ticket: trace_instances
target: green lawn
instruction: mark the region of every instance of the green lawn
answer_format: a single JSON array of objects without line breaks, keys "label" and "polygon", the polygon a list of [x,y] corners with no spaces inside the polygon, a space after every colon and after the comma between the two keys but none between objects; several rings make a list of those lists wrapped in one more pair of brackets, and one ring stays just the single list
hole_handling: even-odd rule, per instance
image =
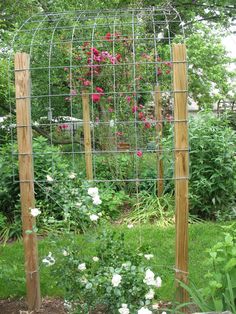
[{"label": "green lawn", "polygon": [[[174,227],[162,228],[151,225],[145,225],[141,227],[137,226],[131,229],[124,226],[111,227],[120,232],[125,232],[126,238],[128,242],[134,249],[141,244],[148,245],[153,248],[152,252],[156,257],[150,261],[157,274],[161,276],[163,280],[163,286],[160,290],[160,299],[171,300],[173,296],[174,271],[173,270],[174,261],[175,233]],[[190,225],[189,253],[190,271],[190,279],[194,281],[199,287],[204,285],[204,280],[203,275],[207,272],[208,268],[204,263],[207,253],[204,251],[221,239],[221,227],[224,223],[201,223]],[[0,247],[0,298],[15,297],[20,297],[25,295],[23,250],[22,242],[18,242]],[[41,283],[42,295],[55,296],[61,296],[62,292],[55,286],[54,281],[50,274],[49,268],[45,268],[41,263]],[[58,248],[64,248],[68,242],[68,238],[55,236],[54,239],[48,238],[39,241],[39,252],[40,262],[48,253],[56,243]],[[93,233],[83,236],[77,236],[77,240],[85,254],[93,255],[94,242],[90,241]]]}]

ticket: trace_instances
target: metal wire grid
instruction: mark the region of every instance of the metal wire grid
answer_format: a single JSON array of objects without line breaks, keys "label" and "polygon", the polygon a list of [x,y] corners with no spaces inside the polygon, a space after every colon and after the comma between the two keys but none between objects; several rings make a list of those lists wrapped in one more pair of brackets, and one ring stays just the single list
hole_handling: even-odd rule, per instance
[{"label": "metal wire grid", "polygon": [[[175,29],[179,29],[184,39],[184,32],[181,19],[177,11],[170,8],[148,8],[150,9],[108,10],[98,12],[92,11],[84,11],[56,13],[51,13],[47,15],[39,14],[27,20],[13,39],[13,46],[30,53],[31,59],[30,69],[32,76],[32,92],[30,96],[32,104],[32,111],[39,114],[35,108],[39,105],[40,109],[48,118],[48,122],[42,123],[39,119],[31,124],[33,128],[37,122],[37,128],[49,128],[49,134],[50,144],[53,145],[53,133],[55,129],[61,126],[61,122],[55,122],[57,117],[54,113],[56,100],[69,97],[69,105],[66,112],[67,117],[74,118],[75,108],[81,100],[79,90],[76,96],[72,97],[71,93],[73,89],[73,76],[75,71],[83,71],[88,65],[75,63],[74,56],[75,49],[79,49],[83,43],[89,41],[91,50],[104,43],[104,37],[106,33],[112,32],[110,50],[113,57],[118,53],[116,44],[128,38],[131,48],[131,59],[124,57],[120,63],[112,64],[95,64],[93,52],[91,56],[91,66],[96,65],[99,69],[111,68],[112,83],[110,89],[104,92],[104,97],[112,97],[113,119],[115,123],[115,129],[133,127],[132,135],[127,136],[134,142],[128,150],[120,151],[116,148],[120,140],[116,132],[111,137],[110,130],[104,139],[104,142],[114,140],[113,147],[102,148],[97,146],[96,140],[98,136],[97,131],[98,127],[109,126],[110,121],[97,121],[97,104],[91,100],[91,122],[92,144],[91,153],[95,156],[104,156],[108,155],[115,160],[115,169],[119,169],[119,161],[115,156],[121,155],[132,156],[134,165],[133,177],[122,178],[116,177],[108,180],[100,179],[97,170],[97,158],[93,158],[93,166],[94,180],[100,182],[118,182],[122,181],[133,182],[182,179],[173,176],[160,178],[155,168],[156,178],[141,178],[139,168],[140,158],[134,158],[137,151],[141,149],[143,153],[152,156],[159,152],[166,154],[175,152],[174,145],[169,149],[156,147],[150,150],[145,145],[145,137],[140,134],[140,126],[145,125],[145,121],[140,121],[136,110],[131,118],[124,119],[124,115],[120,117],[122,109],[121,98],[133,96],[133,104],[137,105],[139,101],[138,96],[140,92],[136,82],[136,74],[140,66],[146,67],[146,72],[153,70],[152,85],[159,85],[161,89],[160,93],[169,99],[169,114],[173,116],[173,105],[172,72],[166,84],[162,76],[158,75],[157,68],[164,66],[168,61],[173,65],[171,46],[172,41],[175,36]],[[53,89],[54,70],[64,71],[65,67],[68,69],[69,77],[68,92],[63,92],[55,93]],[[71,131],[66,134],[70,139],[71,145],[71,151],[63,151],[62,155],[70,155],[72,159],[72,168],[76,172],[76,157],[85,154],[83,149],[78,150],[78,142]],[[127,90],[126,86],[122,86],[117,90],[118,71],[123,67],[131,69],[132,74],[129,79],[132,89]],[[147,51],[151,47],[154,61],[140,59],[136,51],[140,43]],[[44,72],[48,78],[48,84],[42,84],[42,89],[34,88],[37,73]],[[57,64],[58,59],[55,59],[54,50],[58,53],[58,47],[69,47],[66,58],[62,57],[62,64]],[[87,91],[90,96],[94,94],[97,83],[92,70],[91,73],[91,85]],[[149,99],[153,99],[153,90],[141,90],[142,96],[146,95]],[[151,122],[154,126],[158,123],[166,123],[166,118],[157,121],[154,117]],[[43,152],[33,152],[34,158],[40,155],[43,159],[47,154]],[[153,31],[146,35],[143,28],[149,25]],[[12,128],[12,138],[14,143],[15,124]],[[45,55],[39,59],[37,55],[43,50]],[[179,121],[172,120],[168,122],[172,125]],[[152,137],[155,137],[155,128],[152,128]],[[119,39],[115,38],[116,32],[120,32]],[[46,38],[45,42],[40,42],[41,38]],[[52,157],[52,170],[55,167]],[[13,156],[17,155],[17,151],[13,151]],[[170,164],[174,165],[174,156]],[[98,34],[100,28],[103,35]],[[15,181],[19,178],[14,174]],[[104,110],[99,113],[103,116]],[[162,52],[164,58],[160,59]],[[164,47],[169,47],[163,52]],[[79,119],[83,118],[80,114]]]}]

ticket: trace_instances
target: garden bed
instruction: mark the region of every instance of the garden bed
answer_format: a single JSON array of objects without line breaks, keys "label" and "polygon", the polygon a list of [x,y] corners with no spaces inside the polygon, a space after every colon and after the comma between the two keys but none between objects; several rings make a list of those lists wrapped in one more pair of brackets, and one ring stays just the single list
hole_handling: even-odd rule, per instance
[{"label": "garden bed", "polygon": [[[0,313],[9,314],[32,314],[32,312],[28,311],[27,310],[27,305],[25,299],[21,298],[22,299],[8,299],[0,300]],[[63,300],[58,298],[44,298],[42,301],[42,306],[39,312],[37,313],[46,314],[64,314],[66,313],[64,309]]]}]

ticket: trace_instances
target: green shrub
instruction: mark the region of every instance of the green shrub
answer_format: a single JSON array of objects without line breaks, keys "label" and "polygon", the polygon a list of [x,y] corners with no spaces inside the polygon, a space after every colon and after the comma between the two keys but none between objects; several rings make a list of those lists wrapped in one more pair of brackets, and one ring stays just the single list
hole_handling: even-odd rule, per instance
[{"label": "green shrub", "polygon": [[210,270],[205,276],[206,281],[208,284],[203,288],[199,290],[192,284],[188,287],[182,283],[181,284],[190,294],[195,305],[197,305],[202,312],[212,312],[210,311],[222,312],[227,310],[236,313],[236,237],[235,222],[233,225],[224,227],[223,239],[211,248],[208,251],[209,255],[206,263]]},{"label": "green shrub", "polygon": [[189,137],[190,145],[190,203],[191,213],[196,214],[202,218],[214,219],[219,218],[227,218],[233,215],[233,207],[235,203],[236,189],[236,161],[235,157],[236,147],[236,134],[228,125],[225,119],[217,118],[212,114],[203,112],[193,117],[190,121]]},{"label": "green shrub", "polygon": [[73,239],[68,247],[65,248],[63,252],[56,249],[43,260],[46,266],[51,266],[52,272],[57,281],[57,285],[63,288],[67,306],[72,308],[71,313],[94,313],[100,309],[103,313],[125,313],[121,309],[127,307],[130,314],[136,314],[140,308],[152,309],[152,305],[158,298],[158,289],[161,285],[161,278],[155,275],[148,266],[148,261],[153,255],[143,248],[135,250],[127,245],[123,234],[119,235],[113,232],[102,231],[104,232],[96,238],[96,245],[94,251],[94,256],[85,255],[80,245]]}]

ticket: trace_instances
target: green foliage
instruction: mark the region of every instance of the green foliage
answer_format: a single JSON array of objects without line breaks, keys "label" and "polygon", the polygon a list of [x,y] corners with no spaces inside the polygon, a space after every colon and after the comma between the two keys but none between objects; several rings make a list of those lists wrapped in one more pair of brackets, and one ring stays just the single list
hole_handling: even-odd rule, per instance
[{"label": "green foliage", "polygon": [[106,216],[113,219],[117,219],[124,211],[125,210],[130,208],[131,206],[131,202],[130,198],[123,190],[117,191],[111,187],[107,186],[102,188],[101,201],[102,199],[102,208]]},{"label": "green foliage", "polygon": [[147,193],[146,191],[141,192],[134,205],[134,209],[130,212],[125,220],[128,223],[140,224],[147,223],[151,222],[156,224],[159,226],[167,226],[174,223],[174,200],[172,196],[168,194],[166,194],[161,197],[157,197],[156,195]]},{"label": "green foliage", "polygon": [[[98,243],[95,248],[94,257],[84,256],[80,247],[75,241],[62,252],[60,250],[59,255],[52,256],[56,263],[52,267],[53,276],[57,279],[58,284],[64,289],[66,302],[73,308],[72,313],[91,313],[92,311],[101,307],[109,313],[116,313],[122,306],[122,304],[126,304],[132,314],[142,307],[150,308],[154,298],[154,294],[157,293],[157,288],[161,286],[161,277],[155,278],[153,273],[148,266],[142,250],[135,250],[127,245],[123,234],[118,235],[117,233],[104,231],[97,239]],[[145,297],[150,291],[153,296]],[[149,282],[146,275],[149,274]]]},{"label": "green foliage", "polygon": [[227,121],[216,117],[210,113],[201,113],[190,120],[190,129],[189,133],[190,149],[190,203],[191,213],[195,214],[203,218],[213,219],[222,218],[220,219],[234,217],[233,208],[235,203],[236,189],[236,161],[235,156],[236,138],[236,134],[228,125]]},{"label": "green foliage", "polygon": [[230,226],[224,227],[223,239],[208,250],[209,256],[206,262],[206,265],[213,270],[208,272],[205,277],[207,283],[205,287],[199,290],[193,284],[188,287],[182,283],[180,283],[190,294],[195,304],[199,307],[201,311],[206,312],[211,311],[222,312],[226,310],[230,311],[235,314],[236,312],[236,241],[235,223]]}]

